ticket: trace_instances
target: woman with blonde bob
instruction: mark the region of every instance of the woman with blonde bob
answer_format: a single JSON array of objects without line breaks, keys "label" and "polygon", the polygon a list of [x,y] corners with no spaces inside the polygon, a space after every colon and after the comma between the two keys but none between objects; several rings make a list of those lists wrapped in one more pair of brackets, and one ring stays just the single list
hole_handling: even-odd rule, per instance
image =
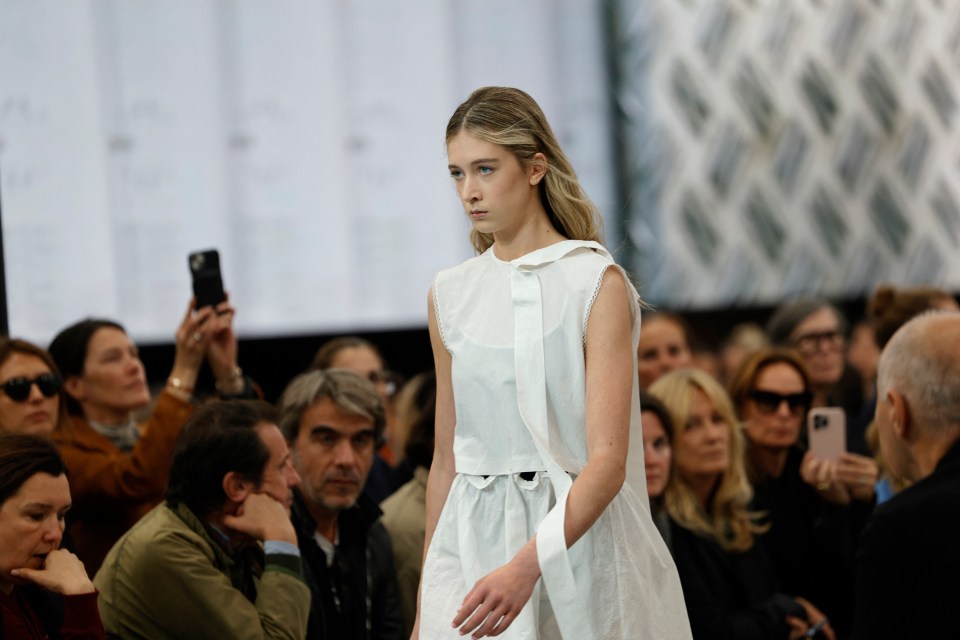
[{"label": "woman with blonde bob", "polygon": [[429,322],[437,376],[435,450],[426,495],[425,557],[414,638],[444,638],[455,633],[508,638],[634,640],[640,638],[690,638],[680,583],[666,547],[651,520],[644,479],[638,381],[635,356],[639,334],[639,297],[601,243],[597,210],[586,197],[537,103],[518,89],[489,87],[477,90],[455,110],[446,131],[449,172],[462,206],[471,223],[473,245],[480,255],[437,276],[429,295]]},{"label": "woman with blonde bob", "polygon": [[[735,416],[730,398],[719,383],[707,373],[693,369],[683,369],[668,373],[654,383],[648,391],[661,400],[671,414],[675,428],[673,443],[674,474],[665,494],[665,507],[671,519],[672,547],[683,587],[694,635],[697,639],[765,640],[802,638],[812,626],[824,620],[823,614],[805,599],[781,594],[767,555],[758,538],[765,531],[750,508],[752,493],[744,463],[744,439]],[[832,629],[825,626],[826,637],[833,639]]]}]

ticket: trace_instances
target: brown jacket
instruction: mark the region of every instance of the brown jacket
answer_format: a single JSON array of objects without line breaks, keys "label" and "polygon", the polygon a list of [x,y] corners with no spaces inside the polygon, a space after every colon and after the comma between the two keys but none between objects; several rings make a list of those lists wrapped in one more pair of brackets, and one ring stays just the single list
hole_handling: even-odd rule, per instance
[{"label": "brown jacket", "polygon": [[74,551],[83,562],[89,575],[94,575],[113,544],[138,520],[163,499],[169,476],[169,470],[175,442],[194,407],[163,391],[159,394],[155,407],[141,429],[141,437],[131,452],[123,453],[107,439],[98,433],[82,417],[72,417],[68,428],[55,432],[53,439],[58,444],[68,470],[73,506],[68,516],[69,530]]}]

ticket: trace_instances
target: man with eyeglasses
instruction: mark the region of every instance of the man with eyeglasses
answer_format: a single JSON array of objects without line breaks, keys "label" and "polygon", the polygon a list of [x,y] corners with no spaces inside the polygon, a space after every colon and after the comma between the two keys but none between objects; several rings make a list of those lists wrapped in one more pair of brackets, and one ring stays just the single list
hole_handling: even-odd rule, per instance
[{"label": "man with eyeglasses", "polygon": [[894,334],[882,353],[878,369],[878,398],[875,417],[882,453],[892,472],[913,484],[877,508],[859,543],[855,639],[957,638],[956,607],[960,599],[960,543],[960,354],[960,312],[931,312],[912,319]]},{"label": "man with eyeglasses", "polygon": [[386,640],[403,638],[403,627],[389,535],[380,521],[381,511],[363,491],[385,424],[383,405],[374,384],[354,372],[341,369],[328,369],[301,374],[289,384],[280,401],[280,426],[290,445],[295,465],[303,481],[295,493],[293,517],[313,596],[311,616],[307,638],[313,640]]}]

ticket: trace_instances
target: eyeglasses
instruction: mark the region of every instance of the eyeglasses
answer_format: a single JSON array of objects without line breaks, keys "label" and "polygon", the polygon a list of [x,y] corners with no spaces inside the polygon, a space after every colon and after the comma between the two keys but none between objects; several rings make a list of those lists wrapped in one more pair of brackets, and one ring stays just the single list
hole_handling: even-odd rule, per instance
[{"label": "eyeglasses", "polygon": [[62,380],[57,374],[51,373],[44,373],[34,378],[18,377],[12,378],[1,384],[0,389],[12,400],[16,402],[22,402],[28,399],[31,391],[31,388],[35,383],[42,395],[47,398],[55,396],[60,390],[62,386]]},{"label": "eyeglasses", "polygon": [[791,413],[797,415],[801,414],[808,409],[812,401],[812,394],[809,392],[804,392],[785,395],[770,391],[758,390],[751,390],[748,395],[754,403],[759,411],[769,414],[775,413],[779,408],[783,402],[786,402]]},{"label": "eyeglasses", "polygon": [[843,344],[844,338],[843,334],[837,330],[831,330],[829,331],[817,332],[806,334],[799,336],[793,340],[794,347],[803,354],[808,355],[814,353],[825,343],[829,346],[834,348],[838,348]]}]

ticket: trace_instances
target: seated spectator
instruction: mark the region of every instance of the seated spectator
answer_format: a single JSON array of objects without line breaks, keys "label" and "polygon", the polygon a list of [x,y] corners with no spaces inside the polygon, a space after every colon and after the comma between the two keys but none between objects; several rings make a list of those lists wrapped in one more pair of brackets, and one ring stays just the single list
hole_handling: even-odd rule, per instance
[{"label": "seated spectator", "polygon": [[734,326],[722,343],[720,350],[721,370],[722,374],[721,381],[728,385],[731,378],[746,358],[756,351],[771,346],[768,336],[760,326],[752,322],[744,322]]},{"label": "seated spectator", "polygon": [[845,365],[845,350],[847,327],[846,319],[836,307],[823,299],[802,297],[792,300],[780,306],[773,314],[767,324],[767,331],[774,346],[794,348],[802,358],[808,372],[813,399],[812,407],[841,406],[846,414],[847,438],[848,450],[864,455],[870,455],[864,436],[868,422],[860,417],[860,411],[864,401],[862,383],[854,369]]},{"label": "seated spectator", "polygon": [[671,416],[660,400],[646,392],[641,390],[640,397],[646,483],[653,521],[668,547],[671,548],[669,517],[664,507],[664,494],[670,479],[672,468],[672,452],[671,443],[674,431]]},{"label": "seated spectator", "polygon": [[416,616],[416,607],[424,550],[426,511],[425,506],[427,477],[433,459],[436,394],[436,379],[434,371],[418,374],[404,386],[397,398],[397,443],[403,442],[405,455],[402,463],[414,468],[413,478],[382,503],[383,516],[382,521],[391,538],[406,638],[411,634]]},{"label": "seated spectator", "polygon": [[294,496],[293,515],[312,593],[312,607],[307,638],[349,640],[403,638],[403,628],[389,536],[380,521],[381,510],[362,491],[374,458],[375,447],[384,430],[384,412],[380,396],[370,382],[353,372],[340,369],[309,371],[298,376],[288,385],[280,400],[280,426],[290,445],[297,470],[304,481]]},{"label": "seated spectator", "polygon": [[[682,584],[694,637],[699,639],[769,640],[798,638],[826,617],[813,604],[801,597],[791,597],[781,591],[764,546],[757,542],[762,529],[748,508],[752,494],[743,463],[743,440],[729,397],[716,380],[700,370],[682,369],[665,375],[652,385],[650,392],[661,400],[670,412],[676,430],[673,439],[674,473],[665,493],[665,506],[670,517],[673,552]],[[833,629],[825,625],[825,634],[833,640]]]},{"label": "seated spectator", "polygon": [[956,580],[960,567],[960,360],[960,314],[953,312],[932,312],[908,321],[890,340],[882,352],[879,368],[876,422],[884,458],[894,472],[914,483],[878,507],[862,536],[858,558],[855,640],[956,637],[955,607],[960,598],[960,583]]},{"label": "seated spectator", "polygon": [[101,594],[100,607],[107,633],[117,637],[219,639],[304,638],[310,607],[310,591],[304,582],[296,534],[289,518],[293,487],[301,481],[292,464],[287,444],[276,424],[276,413],[272,406],[257,400],[209,403],[198,409],[190,418],[178,440],[171,467],[166,502],[154,509],[114,545],[94,581]]},{"label": "seated spectator", "polygon": [[678,315],[667,313],[655,313],[644,317],[638,345],[638,369],[640,389],[647,389],[654,381],[667,372],[677,369],[691,366],[693,362],[690,331],[686,321]]},{"label": "seated spectator", "polygon": [[409,479],[412,471],[405,473],[392,468],[398,461],[399,452],[394,449],[393,436],[395,417],[393,398],[396,388],[396,382],[393,376],[386,370],[384,361],[378,349],[370,342],[357,336],[343,336],[330,340],[322,345],[315,355],[311,365],[311,369],[324,370],[331,368],[345,369],[357,373],[375,385],[385,410],[386,424],[383,437],[376,456],[364,490],[375,502],[380,503]]},{"label": "seated spectator", "polygon": [[829,617],[835,630],[842,635],[850,630],[853,601],[853,560],[856,541],[872,509],[874,483],[878,474],[877,465],[870,457],[845,452],[835,463],[816,459],[800,445],[800,435],[812,397],[806,369],[801,359],[793,351],[778,349],[761,349],[747,359],[733,377],[730,393],[746,437],[746,467],[754,492],[753,509],[762,515],[771,528],[761,539],[768,550],[782,589],[818,603]]},{"label": "seated spectator", "polygon": [[44,436],[0,432],[0,637],[10,639],[75,638],[105,638],[97,606],[97,593],[78,558],[68,551],[59,548],[64,528],[64,516],[72,504],[65,466],[55,446]]},{"label": "seated spectator", "polygon": [[[910,319],[928,310],[960,310],[954,297],[947,291],[931,287],[901,287],[885,284],[878,287],[868,301],[867,306],[868,319],[874,332],[877,350],[882,350],[895,332]],[[895,476],[885,464],[879,445],[875,425],[871,424],[868,428],[866,436],[869,447],[879,464],[882,471],[880,481],[877,486],[878,502],[884,501],[908,485],[905,478]],[[873,418],[876,404],[876,393],[873,393],[866,402],[863,411],[870,422]]]},{"label": "seated spectator", "polygon": [[41,348],[26,341],[0,337],[0,432],[17,433],[29,433],[49,436],[66,418],[65,400],[61,393],[62,379],[50,355]]},{"label": "seated spectator", "polygon": [[246,384],[236,364],[237,344],[232,329],[232,307],[223,302],[218,316],[210,306],[195,313],[191,304],[176,333],[176,352],[172,370],[145,424],[138,424],[133,413],[149,405],[151,397],[137,348],[120,325],[108,320],[83,320],[61,331],[50,344],[50,353],[64,377],[64,387],[70,420],[53,434],[70,471],[74,502],[69,525],[74,549],[90,572],[95,572],[113,543],[164,496],[174,443],[193,408],[191,397],[205,355],[224,393],[243,393]]}]

